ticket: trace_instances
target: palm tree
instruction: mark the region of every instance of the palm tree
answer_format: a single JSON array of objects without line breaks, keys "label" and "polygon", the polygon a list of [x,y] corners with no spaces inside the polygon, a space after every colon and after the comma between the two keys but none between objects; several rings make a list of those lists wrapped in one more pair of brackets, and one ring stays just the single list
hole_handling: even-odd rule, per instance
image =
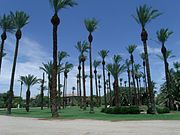
[{"label": "palm tree", "polygon": [[[157,37],[159,41],[160,43],[161,41],[162,46],[161,50],[163,57],[165,68],[166,83],[167,85],[166,84],[167,88],[167,91],[170,91],[171,88],[170,83],[169,65],[167,60],[167,56],[166,53],[167,55],[167,50],[165,46],[165,43],[170,36],[173,32],[168,30],[169,29],[162,29],[164,28],[160,29],[161,30],[157,31]],[[169,108],[172,109],[171,107],[172,97],[169,97]]]},{"label": "palm tree", "polygon": [[16,64],[18,52],[19,44],[19,42],[22,36],[22,32],[21,30],[27,23],[28,25],[29,16],[25,13],[21,11],[17,11],[14,13],[11,12],[11,17],[13,24],[16,29],[16,35],[15,33],[16,39],[16,44],[14,56],[12,71],[11,77],[10,88],[8,94],[8,100],[7,113],[10,114],[11,114],[11,110],[13,97],[13,90],[14,82],[15,74]]},{"label": "palm tree", "polygon": [[80,98],[79,101],[81,110],[82,108],[82,97],[81,84],[81,54],[78,58],[79,63],[78,68],[78,72],[79,70],[78,74],[77,78],[78,77],[79,90],[79,94]]},{"label": "palm tree", "polygon": [[130,60],[126,59],[125,63],[127,71],[128,77],[128,82],[129,96],[129,102],[131,106],[132,104],[132,96],[131,87],[131,83],[130,70],[130,64],[131,64]]},{"label": "palm tree", "polygon": [[105,79],[106,81],[105,74],[105,59],[108,55],[109,51],[107,50],[101,50],[98,54],[100,55],[102,59],[103,71],[103,76],[104,90],[104,97],[105,109],[107,109],[107,103],[106,90],[106,86]]},{"label": "palm tree", "polygon": [[148,113],[153,114],[157,113],[156,112],[155,104],[154,93],[152,85],[150,69],[148,54],[147,43],[148,38],[148,34],[145,28],[147,24],[148,23],[152,21],[154,19],[161,15],[158,10],[151,9],[153,8],[151,7],[146,6],[148,5],[143,5],[136,9],[136,14],[137,15],[133,16],[135,20],[139,25],[140,23],[140,25],[142,29],[141,35],[141,39],[143,43],[144,47],[146,69],[147,75],[148,87],[149,91],[150,103],[148,103]]},{"label": "palm tree", "polygon": [[145,54],[143,53],[141,53],[140,56],[143,61],[143,74],[142,75],[144,76],[142,76],[144,80],[144,85],[146,90],[146,94],[150,93],[148,91],[147,84],[146,73],[146,69],[145,58]]},{"label": "palm tree", "polygon": [[49,0],[50,4],[52,7],[54,11],[54,14],[52,18],[51,17],[51,22],[53,26],[53,62],[52,79],[52,93],[51,91],[52,95],[52,117],[57,117],[59,116],[58,112],[57,101],[57,34],[58,26],[60,23],[60,19],[58,15],[58,12],[63,9],[68,7],[72,7],[78,4],[73,0]]},{"label": "palm tree", "polygon": [[[171,86],[171,80],[172,82],[171,75],[169,70],[169,66],[168,59],[173,58],[176,56],[172,55],[172,51],[170,50],[166,50],[166,54],[158,55],[157,55],[161,60],[165,62],[165,68],[166,82],[166,86],[167,88],[166,89],[168,93],[168,97],[169,95],[168,100],[169,98],[168,103],[168,107],[171,109],[175,108],[173,106],[173,99],[171,91],[172,87]],[[168,78],[168,83],[167,81]]]},{"label": "palm tree", "polygon": [[[87,42],[86,41],[80,42],[82,41],[78,41],[76,47],[75,45],[76,49],[80,52],[80,60],[82,63],[82,75],[83,89],[83,95],[84,93],[83,98],[83,110],[86,110],[86,92],[85,77],[85,65],[86,55],[85,57],[84,53],[87,53],[89,48],[89,46]],[[80,75],[79,78],[80,80]],[[80,62],[79,63],[80,65]]]},{"label": "palm tree", "polygon": [[0,29],[2,30],[1,39],[2,40],[0,50],[0,71],[1,73],[1,69],[3,54],[5,40],[7,39],[7,34],[5,33],[9,32],[12,33],[14,29],[14,26],[10,15],[5,15],[4,13],[3,17],[0,17]]},{"label": "palm tree", "polygon": [[74,65],[68,62],[65,63],[64,74],[64,81],[63,94],[63,108],[65,108],[65,98],[67,91],[67,80],[68,74],[70,71],[71,69],[72,71],[73,66]]},{"label": "palm tree", "polygon": [[86,28],[89,33],[88,39],[89,41],[89,52],[90,66],[90,92],[91,98],[90,109],[90,113],[94,113],[93,104],[93,84],[92,75],[93,75],[92,71],[93,73],[92,68],[92,44],[93,38],[92,34],[97,28],[98,23],[96,19],[94,18],[90,19],[85,19],[84,23],[85,23]]},{"label": "palm tree", "polygon": [[110,106],[112,106],[112,96],[111,83],[111,79],[110,78],[111,74],[109,70],[110,70],[110,68],[107,64],[106,68],[108,72],[108,81],[110,93]]},{"label": "palm tree", "polygon": [[101,106],[101,81],[100,81],[102,76],[100,75],[98,75],[98,81],[99,93],[99,106]]},{"label": "palm tree", "polygon": [[118,78],[120,74],[124,72],[126,67],[124,66],[126,65],[120,65],[120,62],[122,59],[120,55],[114,55],[113,60],[113,64],[108,64],[109,70],[112,75],[114,79],[114,89],[115,103],[116,107],[119,107],[120,105],[119,93],[119,89]]},{"label": "palm tree", "polygon": [[[58,65],[60,68],[63,64],[62,65],[62,60],[70,56],[69,55],[67,52],[63,51],[59,51],[58,54]],[[58,106],[60,110],[61,93],[61,88],[60,85],[61,87],[60,78],[60,73],[62,72],[59,72],[58,75]]]},{"label": "palm tree", "polygon": [[130,60],[132,68],[132,72],[131,70],[132,74],[132,77],[134,90],[135,98],[135,105],[137,105],[137,97],[138,99],[136,89],[135,79],[134,68],[134,58],[133,54],[135,50],[137,47],[136,45],[129,45],[127,49],[128,53],[129,51],[130,56]]},{"label": "palm tree", "polygon": [[49,100],[48,107],[50,107],[51,100],[50,95],[50,93],[52,86],[51,87],[52,83],[51,80],[52,82],[52,72],[53,64],[51,61],[46,64],[43,63],[43,66],[39,68],[42,70],[47,74],[48,78],[48,96]]},{"label": "palm tree", "polygon": [[97,107],[99,102],[98,99],[99,99],[98,92],[98,87],[97,74],[97,68],[101,63],[101,61],[97,61],[95,59],[93,63],[94,69],[95,79],[96,93]]},{"label": "palm tree", "polygon": [[38,83],[39,83],[39,79],[36,79],[38,78],[33,75],[28,74],[30,75],[26,76],[21,76],[20,79],[27,87],[26,98],[26,111],[29,112],[29,108],[30,96],[31,92],[30,94],[30,87]]}]

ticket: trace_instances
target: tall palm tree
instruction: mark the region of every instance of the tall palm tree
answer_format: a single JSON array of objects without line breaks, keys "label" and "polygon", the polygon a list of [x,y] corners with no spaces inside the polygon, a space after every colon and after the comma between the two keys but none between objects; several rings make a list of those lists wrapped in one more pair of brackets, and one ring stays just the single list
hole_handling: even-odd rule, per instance
[{"label": "tall palm tree", "polygon": [[53,62],[52,79],[52,93],[51,91],[52,95],[52,117],[57,117],[59,116],[58,112],[57,101],[57,34],[58,26],[60,23],[60,19],[58,15],[58,12],[65,8],[70,7],[72,7],[78,4],[73,0],[49,0],[50,4],[52,7],[54,11],[54,14],[52,18],[51,17],[51,22],[53,26]]},{"label": "tall palm tree", "polygon": [[43,66],[39,68],[42,70],[47,74],[48,78],[48,99],[49,97],[48,107],[50,107],[51,100],[50,97],[50,93],[52,86],[51,88],[52,82],[51,83],[52,79],[52,72],[53,64],[51,61],[46,64],[44,63],[43,62]]},{"label": "tall palm tree", "polygon": [[100,75],[96,76],[98,77],[98,82],[99,94],[99,106],[101,106],[101,81],[100,81],[102,76]]},{"label": "tall palm tree", "polygon": [[89,33],[88,39],[89,43],[89,51],[90,67],[90,92],[91,98],[90,109],[90,113],[94,113],[93,104],[93,82],[92,75],[93,75],[92,71],[93,73],[92,68],[92,44],[93,38],[92,33],[97,29],[98,21],[94,18],[90,19],[85,19],[84,21],[86,28]]},{"label": "tall palm tree", "polygon": [[[85,53],[87,53],[89,49],[89,46],[87,42],[86,41],[80,42],[82,41],[78,41],[76,46],[75,47],[80,53],[80,60],[82,63],[82,75],[83,89],[83,110],[86,110],[86,92],[85,77],[85,62],[86,58]],[[80,79],[80,76],[79,77]]]},{"label": "tall palm tree", "polygon": [[111,74],[109,70],[110,70],[110,68],[107,64],[106,68],[108,72],[108,81],[110,93],[110,106],[112,106],[112,96],[111,83]]},{"label": "tall palm tree", "polygon": [[120,105],[119,92],[119,88],[118,79],[120,74],[124,72],[126,68],[125,65],[120,65],[120,61],[122,60],[120,55],[114,55],[113,60],[113,64],[108,64],[109,70],[112,75],[114,79],[114,89],[115,103],[116,107],[119,107]]},{"label": "tall palm tree", "polygon": [[5,14],[1,17],[0,18],[0,29],[2,30],[1,39],[2,40],[0,50],[0,71],[1,73],[1,69],[3,54],[5,40],[7,39],[7,32],[13,33],[12,32],[14,31],[14,27],[13,22],[10,15],[5,15]]},{"label": "tall palm tree", "polygon": [[65,63],[64,76],[64,81],[63,94],[63,108],[65,108],[65,98],[67,91],[67,82],[68,74],[70,71],[71,69],[72,71],[73,66],[74,65],[68,62]]},{"label": "tall palm tree", "polygon": [[104,99],[105,109],[107,109],[107,103],[106,90],[106,84],[105,79],[106,81],[105,74],[105,59],[108,55],[109,51],[107,50],[101,50],[98,54],[100,55],[102,59],[103,71],[103,76],[104,90]]},{"label": "tall palm tree", "polygon": [[134,90],[135,100],[135,104],[136,106],[138,102],[137,101],[137,97],[138,99],[137,94],[135,80],[134,67],[134,58],[133,54],[134,52],[137,47],[136,45],[129,45],[127,49],[128,53],[129,51],[130,56],[130,60],[132,68],[131,72],[132,74],[132,78]]},{"label": "tall palm tree", "polygon": [[30,91],[30,87],[38,83],[39,83],[39,79],[36,79],[38,78],[33,75],[30,75],[30,74],[26,76],[21,76],[20,79],[27,87],[26,98],[26,111],[29,112],[29,108],[30,96],[31,92]]},{"label": "tall palm tree", "polygon": [[98,99],[99,99],[98,92],[98,87],[97,74],[97,68],[101,63],[101,61],[98,61],[94,60],[93,64],[94,68],[95,80],[96,91],[96,95],[97,107],[99,102]]},{"label": "tall palm tree", "polygon": [[145,28],[147,24],[153,20],[154,19],[161,15],[158,10],[151,9],[153,8],[151,7],[146,6],[148,5],[143,5],[136,9],[136,14],[137,15],[133,16],[135,20],[139,25],[140,23],[140,25],[142,29],[141,35],[141,39],[143,43],[144,47],[146,69],[147,75],[148,86],[149,92],[150,102],[148,104],[148,113],[153,114],[157,113],[156,112],[155,104],[154,93],[152,85],[150,69],[148,54],[147,43],[148,38],[148,34]]},{"label": "tall palm tree", "polygon": [[13,97],[13,89],[14,83],[15,73],[17,58],[18,54],[19,42],[22,36],[22,32],[21,30],[27,23],[28,25],[29,17],[26,13],[25,13],[21,11],[17,11],[14,13],[11,12],[11,18],[14,26],[16,30],[15,37],[16,35],[16,44],[14,56],[12,71],[11,77],[10,88],[8,94],[8,99],[7,114],[11,114],[11,110]]},{"label": "tall palm tree", "polygon": [[78,58],[79,63],[78,68],[78,72],[79,70],[78,74],[77,78],[78,76],[78,81],[79,87],[78,85],[79,89],[79,94],[80,98],[79,101],[81,110],[82,108],[82,97],[81,84],[81,54]]},{"label": "tall palm tree", "polygon": [[[70,56],[69,55],[67,52],[63,51],[59,51],[58,54],[58,65],[60,68],[63,64],[62,65],[62,60]],[[59,72],[58,75],[58,106],[60,110],[61,93],[61,89],[60,85],[61,87],[60,74],[62,72]]]},{"label": "tall palm tree", "polygon": [[130,70],[130,64],[131,64],[130,60],[126,59],[125,63],[127,71],[128,77],[128,82],[129,96],[129,102],[131,106],[132,104],[132,96],[131,87],[131,83]]},{"label": "tall palm tree", "polygon": [[[170,36],[173,32],[168,30],[169,29],[162,29],[164,28],[160,29],[161,30],[157,31],[157,37],[159,41],[159,43],[160,41],[162,45],[161,50],[163,57],[163,59],[165,67],[166,85],[167,83],[166,87],[167,85],[167,91],[169,92],[171,88],[169,72],[169,65],[167,60],[167,56],[166,53],[167,55],[167,50],[165,46],[165,43]],[[171,107],[172,101],[172,97],[169,97],[169,104],[168,104],[170,109],[173,109],[171,108],[172,106]]]}]

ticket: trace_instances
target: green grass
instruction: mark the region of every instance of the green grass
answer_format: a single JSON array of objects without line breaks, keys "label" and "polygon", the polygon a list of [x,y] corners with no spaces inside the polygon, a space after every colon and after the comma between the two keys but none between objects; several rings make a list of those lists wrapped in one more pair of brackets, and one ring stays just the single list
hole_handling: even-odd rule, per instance
[{"label": "green grass", "polygon": [[[113,121],[132,120],[180,120],[180,112],[172,112],[168,114],[159,114],[155,115],[145,114],[130,114],[124,115],[108,114],[102,113],[100,112],[101,108],[95,108],[95,112],[94,114],[90,114],[89,112],[89,108],[87,108],[87,111],[83,111],[81,110],[77,107],[68,107],[65,109],[60,111],[60,119],[85,119],[104,120]],[[17,117],[24,117],[41,118],[45,118],[49,119],[51,118],[51,114],[49,109],[40,110],[40,108],[31,108],[29,113],[26,112],[25,109],[12,109],[12,114],[10,115]],[[4,110],[0,110],[0,115],[6,115],[6,111]]]}]

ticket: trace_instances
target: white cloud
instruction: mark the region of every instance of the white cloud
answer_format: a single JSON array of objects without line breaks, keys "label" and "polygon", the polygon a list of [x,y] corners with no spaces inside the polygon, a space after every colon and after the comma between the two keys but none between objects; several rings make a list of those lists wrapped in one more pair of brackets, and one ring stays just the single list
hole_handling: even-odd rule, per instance
[{"label": "white cloud", "polygon": [[[159,48],[153,48],[148,46],[148,53],[151,54],[157,54],[155,55],[160,54],[161,54],[161,49]],[[144,47],[142,45],[138,45],[140,46],[137,46],[137,50],[141,53],[144,52]]]}]

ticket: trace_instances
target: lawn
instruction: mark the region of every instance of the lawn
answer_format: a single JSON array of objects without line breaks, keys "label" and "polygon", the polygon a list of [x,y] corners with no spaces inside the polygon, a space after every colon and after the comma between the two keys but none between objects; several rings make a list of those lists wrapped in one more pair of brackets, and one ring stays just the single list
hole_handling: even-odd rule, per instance
[{"label": "lawn", "polygon": [[[180,112],[172,112],[168,114],[161,114],[153,115],[145,114],[125,115],[107,114],[102,113],[100,112],[101,108],[95,108],[95,112],[94,114],[90,114],[89,112],[89,108],[87,108],[87,111],[83,111],[81,110],[77,107],[67,107],[66,109],[62,110],[60,110],[60,118],[58,119],[85,119],[104,120],[112,121],[131,120],[180,120]],[[41,118],[46,118],[50,119],[51,118],[51,114],[49,109],[40,110],[40,108],[31,108],[29,113],[24,110],[26,109],[12,109],[12,116],[19,117],[24,117]],[[0,111],[0,115],[6,115],[6,111],[1,109]]]}]

